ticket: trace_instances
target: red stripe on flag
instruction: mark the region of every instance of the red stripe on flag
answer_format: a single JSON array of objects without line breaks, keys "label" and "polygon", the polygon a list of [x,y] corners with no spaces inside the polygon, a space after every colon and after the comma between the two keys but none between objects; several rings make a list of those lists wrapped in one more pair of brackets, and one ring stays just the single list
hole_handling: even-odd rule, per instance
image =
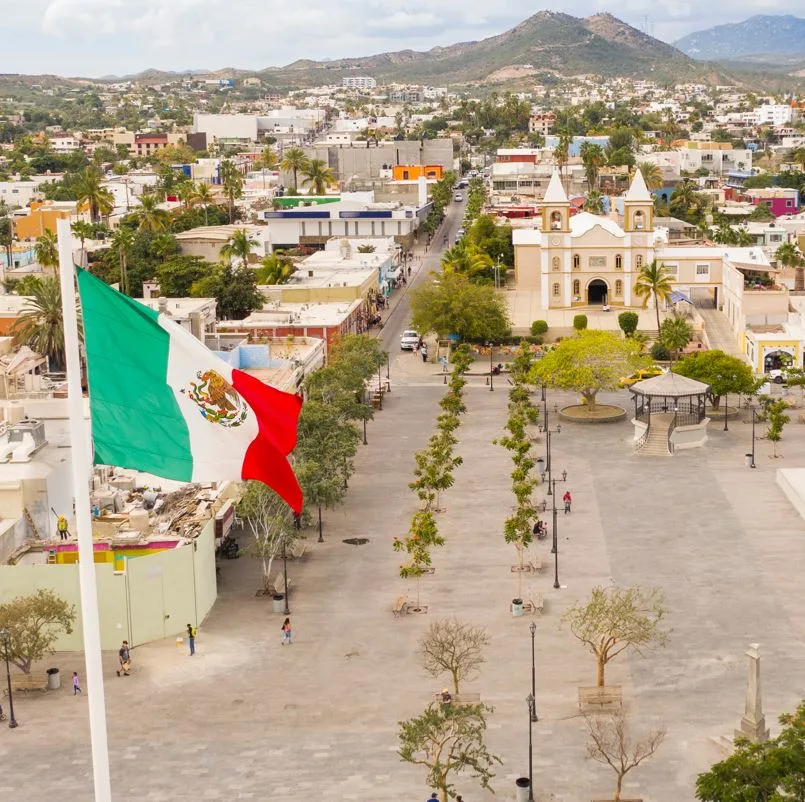
[{"label": "red stripe on flag", "polygon": [[298,418],[303,403],[299,396],[278,390],[239,370],[232,370],[232,385],[254,411],[258,421],[259,432],[257,438],[249,445],[243,462],[241,478],[261,481],[278,493],[297,514],[301,512],[303,500],[302,492],[287,458],[296,445]]}]

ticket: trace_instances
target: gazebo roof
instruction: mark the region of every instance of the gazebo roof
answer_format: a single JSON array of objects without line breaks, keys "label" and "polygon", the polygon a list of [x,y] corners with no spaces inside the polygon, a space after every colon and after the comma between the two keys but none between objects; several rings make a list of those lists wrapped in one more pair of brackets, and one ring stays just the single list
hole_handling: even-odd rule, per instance
[{"label": "gazebo roof", "polygon": [[708,391],[709,385],[670,371],[658,376],[639,381],[631,386],[630,391],[634,394],[652,397],[669,397],[674,398],[703,395]]}]

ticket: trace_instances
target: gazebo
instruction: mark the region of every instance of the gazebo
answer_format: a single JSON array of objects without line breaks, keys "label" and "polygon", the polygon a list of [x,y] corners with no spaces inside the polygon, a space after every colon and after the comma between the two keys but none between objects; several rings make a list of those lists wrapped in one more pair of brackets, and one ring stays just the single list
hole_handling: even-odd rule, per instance
[{"label": "gazebo", "polygon": [[649,454],[673,454],[675,450],[703,446],[707,439],[707,427],[706,404],[709,385],[669,371],[658,376],[637,382],[630,387],[635,407],[633,422],[635,428],[634,441],[636,450]]}]

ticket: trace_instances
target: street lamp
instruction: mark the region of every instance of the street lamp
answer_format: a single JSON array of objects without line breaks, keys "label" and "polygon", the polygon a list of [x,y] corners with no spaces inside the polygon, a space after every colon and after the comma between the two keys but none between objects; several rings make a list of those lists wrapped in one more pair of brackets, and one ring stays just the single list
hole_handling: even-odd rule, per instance
[{"label": "street lamp", "polygon": [[751,408],[752,416],[752,440],[751,457],[751,461],[750,468],[756,468],[755,459],[755,442],[756,438],[755,433],[755,425],[757,416],[756,411],[754,407]]},{"label": "street lamp", "polygon": [[9,665],[9,646],[10,634],[8,630],[4,628],[0,633],[4,646],[4,651],[7,681],[7,685],[9,701],[9,728],[15,728],[19,725],[15,718],[13,703],[13,699]]},{"label": "street lamp", "polygon": [[552,548],[551,553],[554,553],[555,571],[554,588],[559,590],[560,586],[558,576],[558,543],[557,526],[558,512],[556,504],[556,490],[555,486],[557,482],[566,482],[567,476],[567,472],[563,470],[561,479],[552,479],[553,490],[552,507]]},{"label": "street lamp", "polygon": [[536,721],[535,702],[535,698],[533,694],[529,694],[526,700],[528,705],[529,719],[529,743],[528,752],[529,774],[529,791],[528,802],[534,802],[533,789],[533,739],[532,732],[533,722]]},{"label": "street lamp", "polygon": [[[531,636],[531,694],[532,698],[536,699],[535,678],[535,635],[537,627],[535,622],[532,621],[529,628]],[[531,719],[534,723],[538,721],[535,703],[532,710],[532,715]]]},{"label": "street lamp", "polygon": [[552,473],[551,470],[551,435],[561,433],[561,424],[557,425],[556,429],[552,431],[547,424],[547,403],[546,406],[546,423],[542,425],[538,430],[546,435],[546,468],[548,475],[548,489],[547,494],[552,495],[551,482]]},{"label": "street lamp", "polygon": [[489,381],[490,391],[494,391],[493,380],[493,343],[489,341],[490,355],[490,376]]},{"label": "street lamp", "polygon": [[287,573],[287,533],[283,532],[283,569],[284,591],[284,615],[290,615],[289,602],[289,593]]}]

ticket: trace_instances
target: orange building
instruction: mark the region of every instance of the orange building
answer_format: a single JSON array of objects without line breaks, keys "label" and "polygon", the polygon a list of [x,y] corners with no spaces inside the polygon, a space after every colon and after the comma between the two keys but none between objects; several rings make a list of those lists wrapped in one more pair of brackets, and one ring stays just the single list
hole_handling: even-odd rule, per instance
[{"label": "orange building", "polygon": [[421,177],[438,180],[443,177],[444,169],[441,165],[396,165],[392,167],[392,176],[394,180],[417,180]]},{"label": "orange building", "polygon": [[19,240],[34,240],[43,235],[46,230],[56,233],[56,224],[58,219],[66,219],[72,222],[87,217],[86,204],[79,210],[77,201],[32,201],[29,206],[27,215],[16,215],[12,218],[15,237]]}]

